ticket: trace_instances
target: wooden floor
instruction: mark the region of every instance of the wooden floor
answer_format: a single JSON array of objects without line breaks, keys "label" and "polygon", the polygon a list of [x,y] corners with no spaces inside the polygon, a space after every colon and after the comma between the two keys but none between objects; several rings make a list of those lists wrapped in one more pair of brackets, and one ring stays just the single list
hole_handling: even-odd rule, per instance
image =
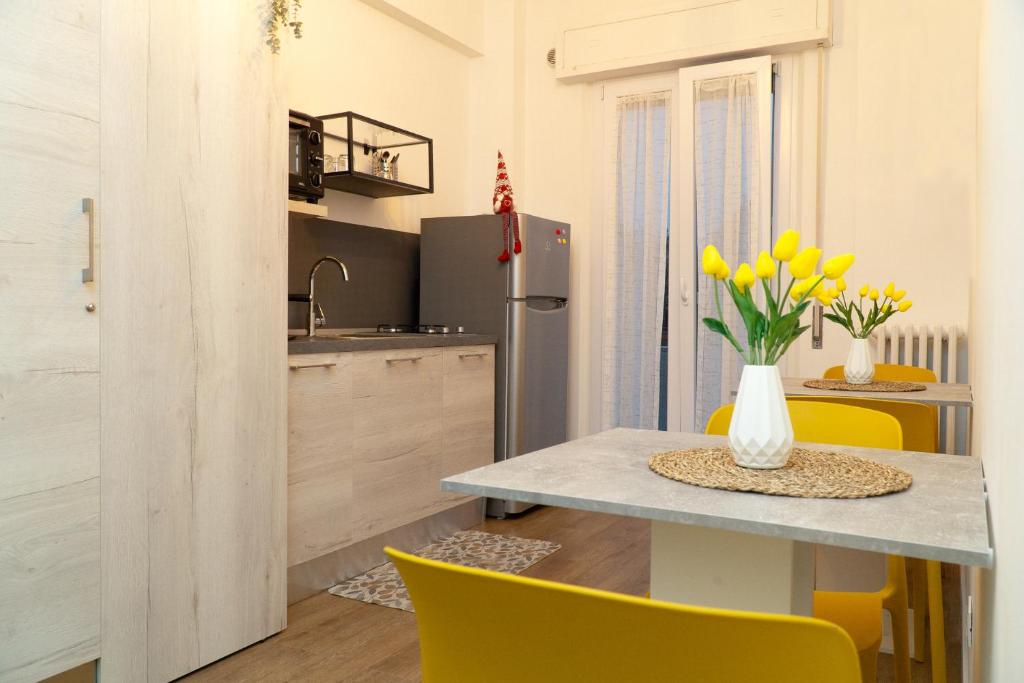
[{"label": "wooden floor", "polygon": [[[419,654],[414,614],[321,593],[289,607],[287,630],[181,679],[193,683],[251,681],[331,681],[387,683],[419,681]],[[525,571],[524,575],[643,596],[649,585],[650,526],[647,521],[554,508],[539,508],[511,520],[487,520],[478,529],[558,542],[563,548]],[[914,664],[913,680],[923,682],[930,681],[927,665]],[[892,680],[890,659],[883,655],[880,664],[880,680]],[[951,681],[959,680],[959,650],[956,644],[956,661],[950,660]],[[958,606],[948,600],[957,598],[947,590],[947,613],[958,613]],[[947,618],[947,634],[957,634],[960,626]]]}]

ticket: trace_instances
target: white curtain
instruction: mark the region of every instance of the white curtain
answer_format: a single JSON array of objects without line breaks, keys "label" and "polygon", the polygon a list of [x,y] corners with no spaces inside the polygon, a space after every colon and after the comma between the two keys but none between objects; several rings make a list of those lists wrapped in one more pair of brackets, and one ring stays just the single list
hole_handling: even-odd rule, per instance
[{"label": "white curtain", "polygon": [[[695,84],[694,136],[696,208],[696,241],[698,260],[705,245],[714,243],[733,270],[742,262],[753,263],[757,254],[759,230],[759,154],[756,74],[743,74],[705,80]],[[736,351],[720,336],[710,331],[700,321],[706,317],[718,317],[711,278],[701,274],[699,286],[696,379],[696,428],[702,430],[711,413],[722,404],[731,402],[743,363]],[[746,334],[740,317],[724,288],[720,291],[726,321],[741,343],[745,343]]]},{"label": "white curtain", "polygon": [[669,209],[670,115],[670,92],[660,92],[617,98],[616,183],[605,224],[615,226],[606,232],[605,251],[606,269],[602,364],[603,428],[620,427],[658,428],[662,333],[664,316]]}]

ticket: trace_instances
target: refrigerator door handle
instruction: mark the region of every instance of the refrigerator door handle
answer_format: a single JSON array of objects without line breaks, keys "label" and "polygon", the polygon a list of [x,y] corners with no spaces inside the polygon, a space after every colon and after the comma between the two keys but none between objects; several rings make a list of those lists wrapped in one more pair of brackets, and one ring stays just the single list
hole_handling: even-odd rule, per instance
[{"label": "refrigerator door handle", "polygon": [[529,309],[542,312],[552,311],[566,308],[568,305],[568,299],[564,297],[546,296],[528,296],[522,299],[512,299],[512,301],[524,301]]}]

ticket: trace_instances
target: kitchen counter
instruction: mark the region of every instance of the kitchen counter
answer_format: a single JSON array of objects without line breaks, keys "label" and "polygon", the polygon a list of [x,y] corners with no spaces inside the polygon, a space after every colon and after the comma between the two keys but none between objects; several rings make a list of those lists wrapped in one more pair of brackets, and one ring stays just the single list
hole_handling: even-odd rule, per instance
[{"label": "kitchen counter", "polygon": [[470,334],[409,334],[377,335],[371,332],[363,331],[336,330],[318,331],[316,338],[310,338],[301,330],[291,330],[288,335],[299,335],[294,339],[288,339],[288,355],[293,355],[423,348],[454,346],[470,346],[496,344],[498,338],[492,335]]}]

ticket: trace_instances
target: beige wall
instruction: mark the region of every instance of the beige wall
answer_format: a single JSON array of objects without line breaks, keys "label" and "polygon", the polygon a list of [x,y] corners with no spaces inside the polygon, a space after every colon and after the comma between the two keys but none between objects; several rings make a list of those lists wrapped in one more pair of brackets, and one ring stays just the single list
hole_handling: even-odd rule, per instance
[{"label": "beige wall", "polygon": [[[594,85],[558,83],[544,57],[562,28],[623,12],[619,0],[489,0],[483,19],[483,57],[470,58],[356,0],[307,0],[304,6],[305,38],[287,45],[289,106],[317,113],[350,109],[435,137],[435,195],[374,200],[329,191],[327,200],[333,218],[417,232],[420,217],[486,212],[493,182],[495,146],[506,151],[519,210],[573,223],[573,313],[570,378],[570,434],[586,433],[585,404],[594,380],[588,373],[591,296],[589,266],[594,204],[594,141],[600,122],[596,121]],[[834,0],[835,45],[827,51],[823,245],[828,252],[853,250],[859,257],[850,281],[884,283],[891,277],[910,290],[915,307],[902,321],[915,324],[967,324],[967,277],[955,266],[967,257],[974,218],[975,115],[977,10],[969,3],[927,0]],[[797,56],[803,127],[800,206],[795,211],[794,226],[813,235],[814,197],[813,186],[816,56],[813,51]],[[848,345],[843,331],[826,326],[825,349],[811,351],[809,334],[794,351],[793,367],[803,374],[817,374],[826,366],[843,362]],[[395,47],[376,58],[373,70],[344,68],[376,52],[382,35]],[[659,0],[644,0],[630,10],[664,6]]]},{"label": "beige wall", "polygon": [[488,4],[479,0],[445,0],[441,3],[434,0],[364,0],[362,1],[434,38],[468,55],[479,56],[485,52],[483,29],[483,19]]},{"label": "beige wall", "polygon": [[[859,257],[850,281],[884,283],[891,277],[911,291],[915,308],[901,320],[913,324],[967,324],[968,279],[964,271],[974,222],[975,113],[977,9],[969,3],[943,2],[908,0],[896,4],[883,0],[834,0],[834,46],[826,51],[826,87],[823,246],[827,252],[854,251]],[[593,84],[564,85],[556,81],[541,55],[555,43],[558,28],[579,23],[582,17],[612,13],[621,3],[571,0],[555,3],[525,0],[525,96],[523,204],[529,211],[574,223],[574,289],[575,308],[570,397],[571,415],[581,415],[572,427],[584,432],[589,428],[581,414],[594,379],[578,369],[589,367],[588,298],[594,294],[587,285],[593,189],[589,167],[604,160],[590,158],[598,122],[592,114]],[[803,134],[803,205],[795,210],[797,226],[812,240],[814,208],[813,176],[814,146],[816,55],[813,50],[798,57]],[[823,351],[810,350],[810,334],[801,340],[795,365],[802,374],[814,375],[844,359],[849,346],[842,330],[827,327]]]},{"label": "beige wall", "polygon": [[490,0],[480,22],[457,22],[439,8],[437,18],[442,26],[453,24],[468,43],[475,25],[485,55],[471,58],[359,0],[306,0],[303,5],[304,36],[299,40],[290,39],[284,47],[288,107],[317,115],[351,110],[434,139],[435,194],[377,200],[329,190],[325,199],[332,219],[418,233],[420,217],[488,213],[496,169],[496,150],[501,146],[509,165],[514,189],[520,190],[512,120],[515,82],[513,0]]},{"label": "beige wall", "polygon": [[974,274],[971,287],[972,373],[975,400],[973,452],[984,458],[995,556],[995,570],[982,572],[979,606],[979,637],[981,645],[974,659],[984,681],[1016,681],[1024,678],[1024,620],[1024,542],[1019,523],[1024,511],[1020,492],[1024,486],[1024,463],[1019,448],[1024,436],[1021,419],[1020,397],[1024,374],[1019,346],[1024,327],[1024,309],[1015,293],[1020,287],[1020,265],[1024,249],[1024,213],[1021,209],[1021,192],[1024,187],[1024,145],[1019,131],[1024,112],[1024,6],[1017,0],[987,0],[983,5],[980,48],[978,198],[977,237],[974,250]]},{"label": "beige wall", "polygon": [[[975,167],[975,96],[977,80],[977,7],[972,3],[926,0],[835,0],[834,46],[827,50],[824,183],[824,247],[827,253],[853,251],[858,258],[849,278],[852,286],[867,282],[883,286],[892,278],[909,292],[915,308],[893,321],[920,325],[932,323],[967,325],[968,283],[965,266],[974,223]],[[816,375],[829,365],[842,363],[848,347],[845,331],[826,324],[824,350],[812,351],[808,340],[801,340],[799,364],[802,374]],[[814,78],[814,60],[805,73]]]}]

